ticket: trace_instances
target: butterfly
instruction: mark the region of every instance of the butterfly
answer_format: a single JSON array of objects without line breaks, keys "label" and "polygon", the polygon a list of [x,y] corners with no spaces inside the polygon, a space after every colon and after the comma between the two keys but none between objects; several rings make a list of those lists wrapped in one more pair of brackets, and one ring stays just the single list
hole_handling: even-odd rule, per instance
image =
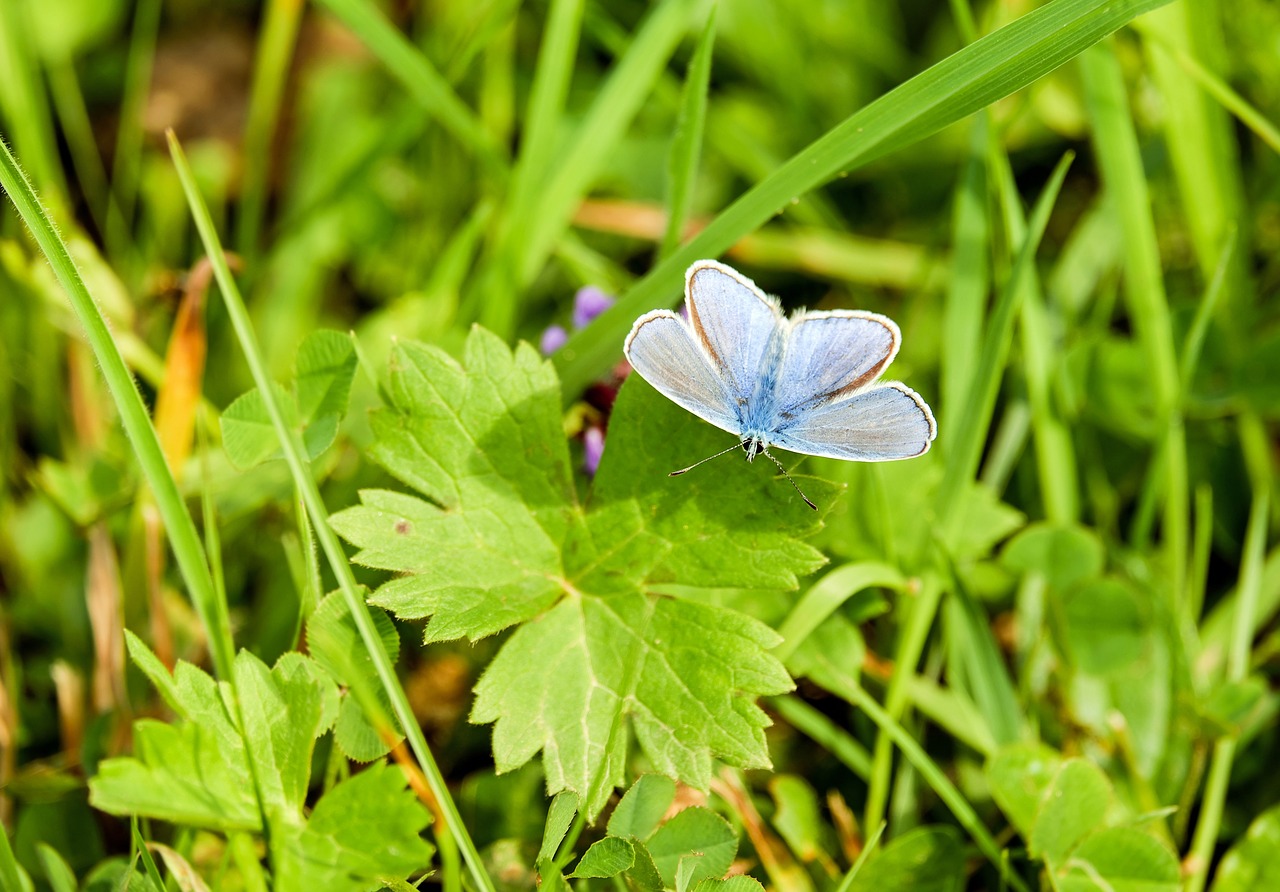
[{"label": "butterfly", "polygon": [[700,260],[686,270],[686,317],[667,310],[653,310],[636,320],[625,342],[624,352],[633,369],[660,393],[700,418],[738,437],[739,443],[672,474],[676,476],[741,446],[749,462],[761,453],[775,463],[808,505],[816,508],[769,450],[771,446],[802,454],[856,461],[884,461],[910,458],[925,454],[936,436],[936,423],[929,407],[917,393],[903,384],[878,380],[898,353],[901,337],[898,326],[888,317],[868,312],[843,310],[796,313],[788,319],[777,302],[736,270],[712,260]]}]

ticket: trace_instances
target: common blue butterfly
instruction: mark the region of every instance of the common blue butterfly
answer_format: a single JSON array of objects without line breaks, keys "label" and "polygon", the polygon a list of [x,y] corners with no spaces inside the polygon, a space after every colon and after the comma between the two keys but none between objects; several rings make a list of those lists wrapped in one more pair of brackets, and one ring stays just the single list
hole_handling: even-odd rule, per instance
[{"label": "common blue butterfly", "polygon": [[[842,310],[798,313],[787,318],[777,302],[740,273],[714,260],[696,261],[686,272],[686,318],[667,310],[653,310],[636,320],[623,348],[632,368],[664,396],[706,421],[739,437],[740,443],[671,475],[680,474],[741,446],[749,462],[762,453],[787,473],[769,450],[770,445],[801,454],[860,461],[883,461],[910,458],[926,453],[936,435],[936,423],[927,403],[902,383],[878,381],[898,352],[901,332],[891,319],[874,313]],[[806,504],[817,507],[795,486]]]}]

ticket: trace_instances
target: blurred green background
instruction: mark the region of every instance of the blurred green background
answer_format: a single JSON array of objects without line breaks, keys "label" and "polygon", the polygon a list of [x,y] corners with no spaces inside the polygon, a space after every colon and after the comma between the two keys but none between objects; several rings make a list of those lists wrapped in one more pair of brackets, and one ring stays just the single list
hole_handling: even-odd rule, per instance
[{"label": "blurred green background", "polygon": [[[1058,747],[1112,758],[1108,774],[1145,808],[1181,803],[1170,840],[1184,852],[1212,750],[1223,736],[1242,740],[1208,853],[1228,846],[1280,793],[1274,773],[1280,558],[1271,547],[1280,375],[1280,6],[1269,0],[1178,0],[981,114],[863,165],[796,199],[722,257],[792,307],[856,307],[892,315],[905,337],[893,374],[925,395],[940,419],[939,455],[964,419],[988,304],[1005,290],[1031,206],[1066,151],[1077,154],[1051,214],[1018,315],[978,473],[991,510],[965,519],[975,535],[956,552],[957,570],[1007,664],[1011,690]],[[186,150],[229,249],[272,372],[288,377],[299,342],[317,327],[354,331],[375,377],[395,336],[457,348],[473,322],[536,343],[549,324],[568,325],[574,292],[585,285],[621,296],[658,262],[666,224],[687,69],[711,7],[700,3],[591,2],[288,0],[6,0],[0,4],[0,129],[61,229],[163,429],[164,387],[173,384],[171,456],[190,495],[213,493],[236,643],[270,660],[294,646],[310,573],[290,481],[281,462],[239,473],[218,448],[217,412],[252,384],[220,301],[197,264],[202,253],[163,135],[171,127]],[[0,808],[23,860],[45,839],[81,871],[127,846],[126,828],[96,818],[84,802],[83,779],[101,757],[121,750],[129,713],[154,708],[123,667],[120,622],[186,660],[206,660],[204,637],[165,552],[133,459],[66,298],[7,202],[0,214]],[[872,99],[1040,3],[721,0],[688,219],[690,233]],[[476,811],[522,789],[531,809],[491,835],[536,838],[542,816],[536,774],[496,782],[487,769],[487,731],[465,724],[470,687],[492,650],[486,645],[406,648],[402,677],[447,771]],[[835,560],[897,558],[914,548],[941,474],[939,460],[875,471],[812,462],[805,469],[851,485],[820,543]],[[1096,692],[1128,625],[1168,628],[1169,717],[1144,741],[1108,733],[1106,714],[1125,705]],[[1027,568],[1045,575],[1075,558],[1011,556],[1003,540],[1037,520],[1082,538],[1123,590],[1040,602],[1039,624],[1027,625]],[[332,511],[386,477],[361,456],[377,383],[361,374],[338,443],[316,462]],[[802,734],[780,728],[774,763],[860,805],[866,789]],[[618,347],[607,364],[556,357],[575,385],[608,378],[629,319],[580,333]],[[978,762],[945,733],[927,738],[933,756],[964,780]],[[603,420],[604,402],[567,392],[569,434]],[[903,629],[887,618],[865,625],[872,654],[893,657]],[[558,15],[582,18],[576,44],[544,45]],[[956,667],[935,640],[923,671],[938,678]],[[895,814],[925,813],[936,804],[904,794]],[[1250,567],[1248,621],[1233,627]],[[1252,510],[1257,562],[1243,560]],[[842,705],[820,708],[858,729]],[[1063,672],[1051,652],[1083,669]],[[1212,698],[1229,681],[1230,703]]]}]

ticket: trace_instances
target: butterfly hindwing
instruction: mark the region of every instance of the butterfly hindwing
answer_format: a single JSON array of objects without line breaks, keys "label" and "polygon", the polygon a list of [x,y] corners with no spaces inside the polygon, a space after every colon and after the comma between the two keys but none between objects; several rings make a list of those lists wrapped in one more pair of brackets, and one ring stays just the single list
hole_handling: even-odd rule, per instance
[{"label": "butterfly hindwing", "polygon": [[888,382],[800,414],[774,432],[770,442],[787,450],[816,456],[859,461],[886,461],[915,457],[927,451],[936,434],[936,424],[927,404],[913,390],[897,382]]}]

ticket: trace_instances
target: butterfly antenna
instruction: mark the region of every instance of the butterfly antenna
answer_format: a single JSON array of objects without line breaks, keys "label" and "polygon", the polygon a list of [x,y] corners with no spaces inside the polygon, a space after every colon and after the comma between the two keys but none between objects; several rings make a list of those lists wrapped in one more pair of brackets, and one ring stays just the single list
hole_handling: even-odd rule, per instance
[{"label": "butterfly antenna", "polygon": [[783,475],[792,485],[805,503],[811,508],[816,511],[819,507],[810,500],[809,500],[779,460],[770,453],[767,449],[762,449],[763,453],[777,466]]},{"label": "butterfly antenna", "polygon": [[736,444],[713,455],[696,462],[694,464],[682,469],[668,473],[672,477],[682,475],[702,464],[710,461],[736,449],[742,448],[740,444]]}]

